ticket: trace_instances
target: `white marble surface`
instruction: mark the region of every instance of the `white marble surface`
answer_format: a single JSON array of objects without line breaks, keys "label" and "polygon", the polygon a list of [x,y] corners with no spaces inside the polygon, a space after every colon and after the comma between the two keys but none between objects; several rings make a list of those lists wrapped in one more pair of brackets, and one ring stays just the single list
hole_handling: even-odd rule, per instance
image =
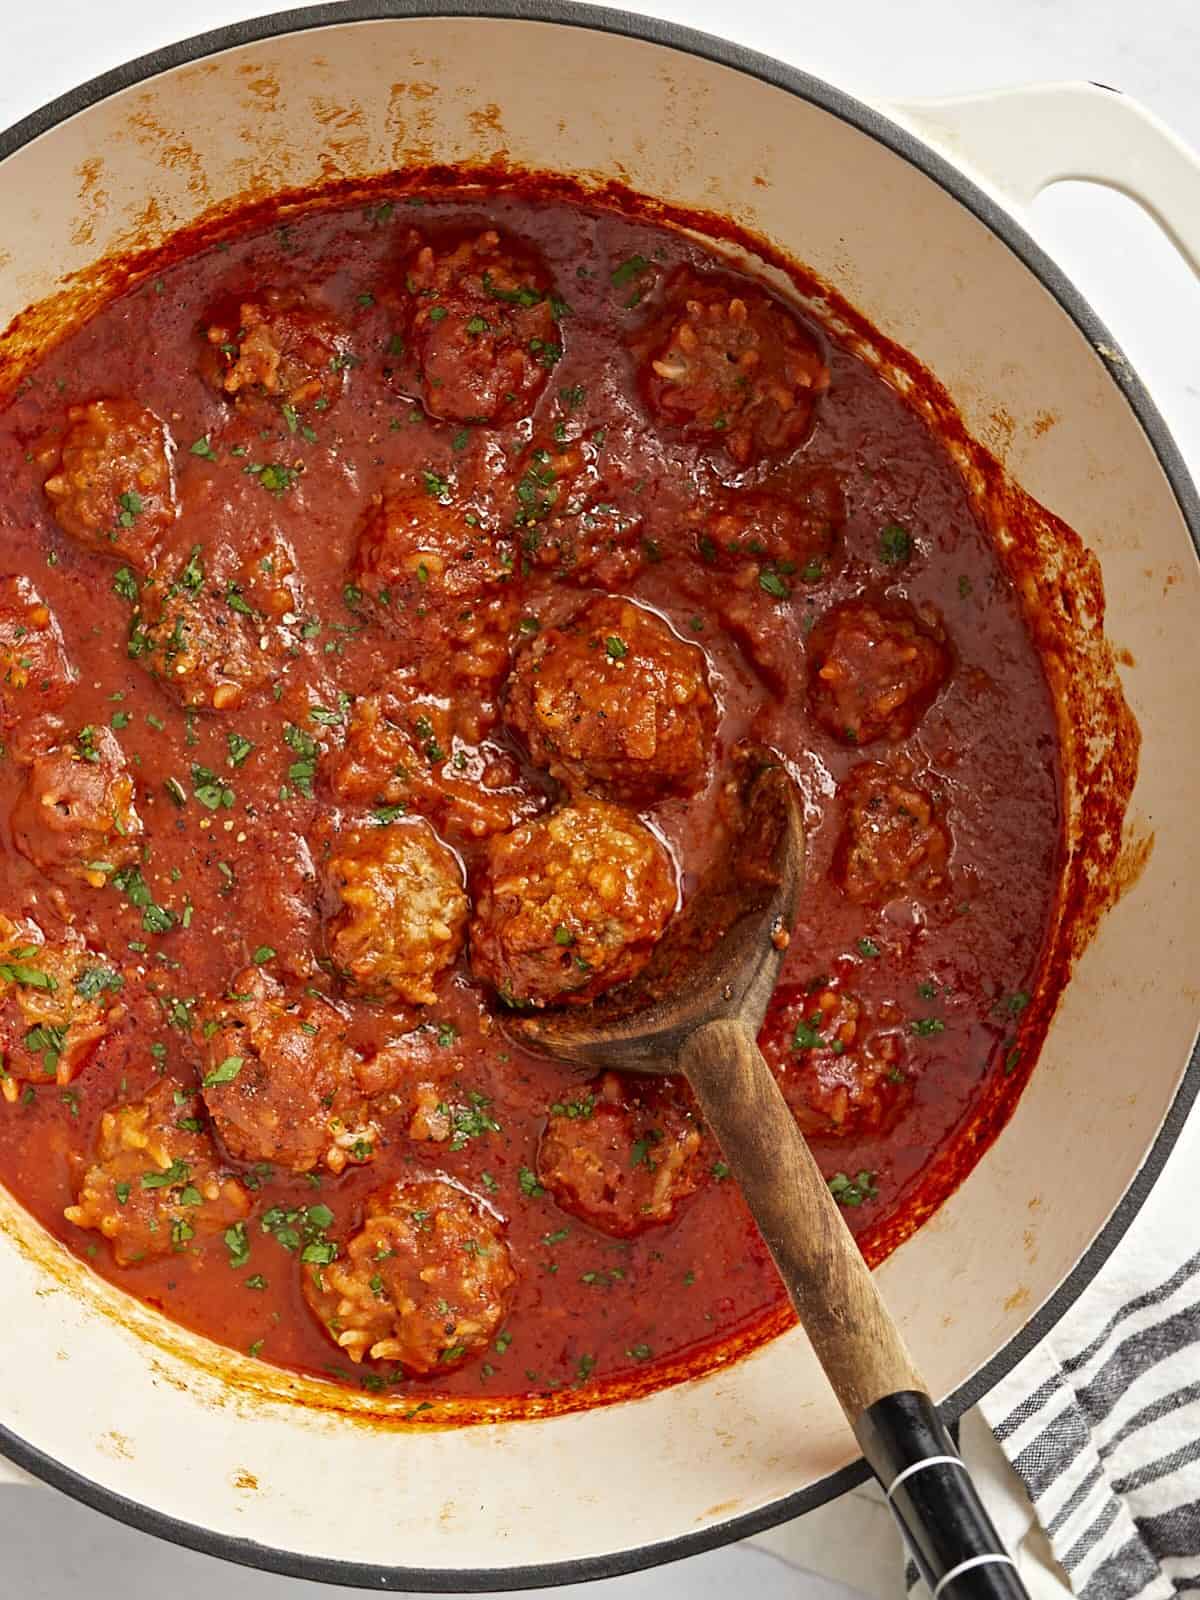
[{"label": "white marble surface", "polygon": [[[974,0],[841,0],[837,6],[802,6],[791,0],[631,0],[627,8],[720,34],[785,60],[871,99],[908,99],[1028,82],[1083,78],[1115,86],[1139,98],[1200,148],[1200,4],[1188,0],[1008,0],[1002,7]],[[1195,331],[1200,325],[1200,287],[1133,202],[1089,186],[1061,185],[1039,198],[1031,226],[1100,312],[1143,376],[1194,471],[1200,475],[1200,388]],[[216,1592],[226,1600],[297,1600],[350,1593],[226,1567],[135,1534],[40,1488],[13,1486],[0,1497],[0,1593],[28,1600],[65,1600],[82,1592],[131,1600],[199,1600]],[[808,1600],[849,1600],[848,1586],[878,1596],[901,1593],[886,1513],[860,1494],[759,1540],[760,1548],[743,1547],[578,1590],[610,1600],[703,1600],[751,1585],[763,1600],[799,1592]],[[77,83],[159,45],[262,12],[269,0],[119,0],[107,5],[51,0],[25,6],[10,0],[3,8],[4,66],[0,73],[0,126],[5,126]],[[1174,1203],[1200,1156],[1200,1126],[1194,1121],[1154,1195],[1154,1206]],[[837,1575],[841,1583],[796,1570],[801,1565]],[[1006,1492],[1003,1470],[994,1464],[996,1492]]]}]

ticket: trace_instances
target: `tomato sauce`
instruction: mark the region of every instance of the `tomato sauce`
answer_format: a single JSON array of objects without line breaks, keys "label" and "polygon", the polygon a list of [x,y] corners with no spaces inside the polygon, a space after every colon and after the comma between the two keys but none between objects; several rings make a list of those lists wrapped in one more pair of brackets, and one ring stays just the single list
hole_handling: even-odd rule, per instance
[{"label": "tomato sauce", "polygon": [[[733,749],[746,737],[777,750],[802,793],[808,834],[808,885],[764,1043],[802,1100],[805,1044],[849,1065],[872,1053],[874,1111],[860,1118],[835,1098],[800,1119],[869,1259],[900,1235],[932,1160],[969,1145],[973,1114],[1017,1063],[1017,1023],[1035,985],[1061,864],[1060,768],[1053,704],[1016,592],[939,437],[873,370],[822,330],[797,321],[828,373],[805,436],[756,461],[651,409],[639,336],[669,298],[675,270],[727,274],[696,239],[609,209],[504,193],[322,209],[185,257],[115,300],[43,358],[0,414],[0,508],[8,573],[26,575],[57,620],[78,677],[59,713],[67,731],[110,729],[124,753],[144,831],[136,843],[143,884],[171,925],[150,928],[128,878],[101,870],[99,885],[53,878],[16,846],[11,819],[27,774],[18,752],[0,763],[0,837],[8,918],[32,918],[49,941],[69,923],[120,972],[123,1013],[69,1083],[21,1079],[0,1107],[0,1181],[70,1249],[128,1292],[217,1341],[285,1367],[414,1396],[538,1396],[708,1362],[778,1327],[785,1299],[762,1242],[707,1136],[670,1219],[618,1237],[562,1208],[539,1177],[538,1148],[551,1106],[579,1104],[589,1091],[578,1072],[525,1054],[503,1036],[503,1006],[459,958],[427,1004],[360,998],[328,971],[323,853],[365,808],[340,803],[329,782],[356,699],[413,662],[347,574],[370,500],[400,480],[510,491],[518,525],[532,449],[585,445],[639,551],[632,569],[590,583],[531,551],[529,519],[515,536],[513,644],[569,618],[599,588],[635,599],[703,651],[717,715],[702,783],[638,809],[670,852],[686,895],[719,839],[716,798]],[[464,1110],[449,1138],[411,1138],[406,1116],[386,1118],[370,1162],[294,1174],[217,1149],[214,1160],[248,1186],[242,1243],[198,1230],[169,1252],[118,1266],[108,1238],[64,1220],[106,1111],[141,1099],[166,1075],[190,1093],[205,1070],[197,1018],[255,963],[335,997],[354,1049],[400,1039]],[[294,551],[296,609],[266,682],[225,711],[183,706],[127,647],[137,604],[120,563],[63,532],[46,497],[44,442],[70,408],[100,396],[134,398],[170,429],[179,513],[165,537],[177,557],[221,578],[265,538]],[[471,1359],[423,1377],[392,1361],[349,1362],[302,1295],[300,1251],[311,1238],[340,1250],[362,1222],[366,1198],[394,1181],[444,1177],[473,1193],[502,1227],[516,1279],[499,1330]],[[423,240],[461,240],[487,227],[519,241],[545,263],[555,287],[555,328],[536,351],[549,373],[533,402],[490,424],[433,418],[405,365],[403,264]],[[809,638],[830,607],[864,597],[935,620],[949,674],[914,726],[857,749],[811,715]],[[337,331],[331,404],[239,408],[201,369],[212,312],[270,284],[315,294]],[[885,761],[930,799],[947,841],[937,880],[864,901],[846,894],[839,855],[849,773],[865,761]],[[491,763],[511,823],[543,814],[562,793],[498,715],[503,672],[475,686],[436,652],[418,664],[426,693],[458,716],[451,744],[428,759],[467,792]],[[811,500],[813,485],[838,501],[835,557],[806,572],[768,561],[753,572],[710,547],[709,521],[757,494]],[[487,845],[460,832],[452,841],[472,885]],[[819,1015],[822,995],[855,1026],[837,1042]],[[308,1233],[284,1214],[320,1207]]]}]

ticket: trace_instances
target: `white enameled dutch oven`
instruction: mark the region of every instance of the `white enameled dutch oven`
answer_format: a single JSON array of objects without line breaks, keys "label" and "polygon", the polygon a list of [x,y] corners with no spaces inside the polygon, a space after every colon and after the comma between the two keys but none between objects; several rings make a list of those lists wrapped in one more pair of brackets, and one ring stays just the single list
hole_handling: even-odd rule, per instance
[{"label": "white enameled dutch oven", "polygon": [[[417,165],[490,162],[621,183],[679,207],[723,214],[803,263],[941,379],[972,434],[1000,448],[1011,477],[1078,533],[1099,566],[1107,603],[1105,654],[1093,566],[1048,517],[1042,561],[1076,597],[1073,625],[1120,680],[1141,732],[1140,768],[1121,839],[1101,840],[1113,882],[1095,889],[1110,905],[1076,964],[1034,1074],[1010,1122],[960,1188],[879,1270],[883,1288],[935,1392],[954,1414],[972,1402],[1046,1332],[1120,1239],[1163,1162],[1199,1085],[1195,943],[1188,924],[1200,884],[1196,824],[1200,687],[1200,504],[1158,415],[1104,327],[1020,226],[1021,207],[1056,177],[1094,177],[1133,192],[1200,262],[1200,166],[1167,132],[1117,94],[1083,84],[923,107],[872,109],[790,67],[681,28],[548,0],[396,5],[355,0],[235,26],[142,59],[66,96],[0,137],[0,325],[67,286],[74,311],[87,307],[97,259],[150,243],[237,198]],[[0,1448],[15,1462],[89,1504],[151,1532],[239,1562],[376,1589],[490,1589],[597,1577],[698,1551],[798,1514],[856,1481],[853,1442],[800,1333],[792,1331],[729,1367],[642,1398],[563,1416],[454,1428],[407,1425],[370,1397],[344,1399],[204,1344],[104,1286],[0,1195],[0,1269],[4,1283]],[[1075,812],[1133,756],[1132,740],[1077,777]]]}]

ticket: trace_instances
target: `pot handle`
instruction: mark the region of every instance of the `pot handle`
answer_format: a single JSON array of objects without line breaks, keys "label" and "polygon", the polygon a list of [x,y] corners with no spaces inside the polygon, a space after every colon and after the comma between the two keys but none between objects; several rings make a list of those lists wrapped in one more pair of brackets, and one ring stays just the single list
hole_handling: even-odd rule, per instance
[{"label": "pot handle", "polygon": [[1114,188],[1138,202],[1156,221],[1199,276],[1200,272],[1200,156],[1145,107],[1115,89],[1085,81],[1014,88],[953,98],[894,102],[880,108],[930,143],[1022,214],[1043,189],[1062,180],[1084,180]]}]

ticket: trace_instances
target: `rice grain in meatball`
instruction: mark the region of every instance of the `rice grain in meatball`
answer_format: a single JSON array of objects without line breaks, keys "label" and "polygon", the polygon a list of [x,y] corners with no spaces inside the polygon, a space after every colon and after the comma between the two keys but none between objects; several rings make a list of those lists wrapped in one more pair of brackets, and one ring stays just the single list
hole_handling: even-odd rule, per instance
[{"label": "rice grain in meatball", "polygon": [[396,996],[413,1004],[430,1004],[437,998],[436,981],[455,961],[462,947],[468,912],[460,862],[424,819],[412,816],[384,825],[350,830],[337,838],[325,869],[341,908],[327,929],[329,954],[348,987],[364,997]]},{"label": "rice grain in meatball", "polygon": [[76,1162],[75,1203],[64,1210],[65,1218],[77,1227],[98,1231],[111,1242],[115,1261],[122,1267],[146,1259],[189,1252],[196,1238],[222,1233],[247,1217],[250,1199],[242,1183],[225,1168],[204,1126],[197,1098],[175,1080],[165,1077],[140,1101],[122,1104],[102,1114],[92,1158]]},{"label": "rice grain in meatball", "polygon": [[143,825],[134,804],[134,784],[120,744],[108,727],[88,725],[80,729],[73,744],[56,747],[32,760],[11,818],[13,841],[18,851],[49,877],[81,881],[93,888],[103,888],[118,870],[138,860]]},{"label": "rice grain in meatball", "polygon": [[691,793],[703,784],[711,756],[716,717],[703,651],[679,638],[661,617],[623,598],[605,597],[592,601],[567,624],[542,630],[518,657],[506,696],[508,721],[526,744],[534,764],[547,767],[574,789],[586,789],[633,804],[649,803],[671,793]]},{"label": "rice grain in meatball", "polygon": [[381,496],[371,504],[361,525],[349,571],[350,583],[367,598],[380,625],[405,646],[407,657],[417,662],[450,645],[470,645],[480,635],[480,623],[489,616],[489,607],[510,584],[516,561],[508,540],[495,534],[478,502],[433,474],[424,487]]},{"label": "rice grain in meatball", "polygon": [[813,336],[781,303],[749,284],[680,267],[666,286],[664,306],[634,338],[643,390],[652,413],[688,437],[723,447],[738,467],[790,453],[807,436],[817,398],[829,387],[829,371]]},{"label": "rice grain in meatball", "polygon": [[939,623],[925,621],[908,602],[855,600],[834,606],[816,623],[809,640],[809,707],[816,720],[843,744],[863,746],[882,738],[897,741],[911,733],[942,689],[950,673],[951,657]]},{"label": "rice grain in meatball", "polygon": [[340,1349],[356,1364],[366,1359],[395,1361],[416,1376],[451,1370],[487,1348],[507,1314],[516,1278],[500,1221],[475,1197],[446,1181],[397,1182],[367,1198],[363,1225],[332,1263],[303,1266],[303,1290],[310,1307]]},{"label": "rice grain in meatball", "polygon": [[18,1083],[69,1085],[127,1013],[122,997],[126,979],[119,965],[102,952],[91,947],[71,929],[59,938],[47,941],[38,925],[27,919],[16,922],[0,914],[0,1061],[3,1065],[0,1092],[10,1105],[19,1099]]},{"label": "rice grain in meatball", "polygon": [[701,1180],[702,1129],[672,1086],[625,1079],[609,1073],[553,1106],[538,1148],[537,1177],[562,1208],[605,1233],[624,1239],[672,1220],[680,1202],[693,1192]]},{"label": "rice grain in meatball", "polygon": [[10,737],[19,726],[26,726],[42,713],[61,709],[78,677],[68,656],[58,620],[28,578],[19,575],[0,578],[0,734]]},{"label": "rice grain in meatball", "polygon": [[540,1005],[566,1000],[585,1000],[632,977],[648,960],[678,903],[676,881],[670,856],[658,838],[635,817],[613,804],[584,799],[490,840],[477,885],[470,935],[472,969],[509,1003]]},{"label": "rice grain in meatball", "polygon": [[202,377],[223,395],[238,402],[275,401],[296,411],[327,411],[342,392],[345,366],[345,338],[328,310],[317,305],[304,290],[271,288],[228,300],[208,312],[202,327],[203,348],[199,364]]},{"label": "rice grain in meatball", "polygon": [[43,464],[51,469],[42,486],[58,525],[88,550],[121,559],[144,573],[152,568],[159,543],[175,521],[178,512],[173,465],[174,442],[165,423],[156,414],[128,397],[98,399],[68,408],[66,428],[59,441],[48,440],[40,452]]},{"label": "rice grain in meatball", "polygon": [[870,761],[853,768],[840,787],[839,796],[845,808],[845,822],[834,854],[833,873],[850,899],[862,903],[882,904],[908,891],[932,896],[946,889],[949,837],[928,792],[913,782],[911,763],[884,764]]},{"label": "rice grain in meatball", "polygon": [[404,362],[413,365],[416,391],[430,416],[450,421],[498,424],[529,415],[562,351],[555,299],[546,266],[531,250],[488,229],[447,249],[429,244],[421,245],[406,265],[404,280],[408,296]]},{"label": "rice grain in meatball", "polygon": [[801,1129],[810,1138],[867,1137],[892,1122],[911,1094],[911,1085],[904,1067],[904,1040],[895,1030],[872,1030],[860,1000],[835,985],[818,982],[818,986],[784,984],[774,995],[758,1042]]},{"label": "rice grain in meatball", "polygon": [[346,1021],[332,1004],[303,990],[290,993],[258,968],[250,968],[233,979],[229,998],[217,998],[199,1008],[194,1039],[201,1054],[201,1076],[205,1102],[226,1148],[240,1160],[281,1166],[292,1172],[307,1172],[321,1164],[338,1174],[350,1163],[362,1164],[373,1158],[379,1131],[372,1121],[357,1076],[358,1059],[345,1042]]}]

